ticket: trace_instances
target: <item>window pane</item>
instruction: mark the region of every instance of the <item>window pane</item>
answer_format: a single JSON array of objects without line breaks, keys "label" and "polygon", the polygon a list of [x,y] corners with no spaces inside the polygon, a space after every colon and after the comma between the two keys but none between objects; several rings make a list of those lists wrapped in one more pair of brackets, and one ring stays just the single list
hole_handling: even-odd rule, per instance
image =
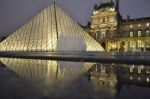
[{"label": "window pane", "polygon": [[130,35],[130,37],[133,37],[133,32],[131,30]]},{"label": "window pane", "polygon": [[138,36],[141,36],[141,31],[138,31]]},{"label": "window pane", "polygon": [[149,36],[150,34],[150,30],[146,30],[146,36]]}]

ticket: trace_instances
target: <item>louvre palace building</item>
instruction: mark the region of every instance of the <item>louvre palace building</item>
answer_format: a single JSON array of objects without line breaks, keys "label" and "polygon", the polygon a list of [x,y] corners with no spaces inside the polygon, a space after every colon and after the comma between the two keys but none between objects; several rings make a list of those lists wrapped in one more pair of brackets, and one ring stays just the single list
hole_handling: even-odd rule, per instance
[{"label": "louvre palace building", "polygon": [[100,43],[106,51],[126,51],[124,52],[131,51],[150,51],[150,17],[146,17],[131,19],[130,16],[127,16],[127,19],[123,19],[120,13],[119,12],[119,0],[116,0],[116,2],[114,2],[111,0],[104,0],[101,4],[97,5],[94,6],[94,9],[91,17],[91,21],[87,28],[86,29],[92,37]]}]

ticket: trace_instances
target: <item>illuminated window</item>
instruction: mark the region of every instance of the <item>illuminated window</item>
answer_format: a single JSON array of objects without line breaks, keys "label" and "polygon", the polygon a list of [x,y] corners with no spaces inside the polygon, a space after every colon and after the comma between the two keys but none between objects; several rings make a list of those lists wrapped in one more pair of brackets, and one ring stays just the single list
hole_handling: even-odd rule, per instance
[{"label": "illuminated window", "polygon": [[104,73],[106,72],[105,68],[102,64],[100,67],[101,72]]},{"label": "illuminated window", "polygon": [[141,68],[138,68],[138,73],[141,74]]},{"label": "illuminated window", "polygon": [[147,77],[146,81],[149,82],[149,78]]},{"label": "illuminated window", "polygon": [[140,37],[142,32],[140,31],[138,31],[138,36]]},{"label": "illuminated window", "polygon": [[132,74],[134,67],[134,66],[133,64],[131,68],[130,66],[130,71]]},{"label": "illuminated window", "polygon": [[140,40],[138,40],[137,45],[139,47],[144,47],[144,42]]},{"label": "illuminated window", "polygon": [[138,73],[141,74],[142,73],[142,69],[144,69],[144,66],[142,64],[139,68],[138,66]]},{"label": "illuminated window", "polygon": [[130,37],[133,37],[133,31],[130,32]]},{"label": "illuminated window", "polygon": [[146,73],[149,74],[150,73],[149,69],[146,69]]},{"label": "illuminated window", "polygon": [[138,77],[139,82],[141,79],[141,77]]},{"label": "illuminated window", "polygon": [[101,39],[104,39],[106,35],[105,36],[105,32],[102,32],[101,35]]},{"label": "illuminated window", "polygon": [[138,24],[138,27],[141,27],[141,24]]},{"label": "illuminated window", "polygon": [[141,39],[140,41],[139,39],[137,43],[139,48],[140,46],[141,48],[142,44]]},{"label": "illuminated window", "polygon": [[132,78],[134,77],[130,76],[130,80],[134,79]]},{"label": "illuminated window", "polygon": [[132,67],[130,67],[130,73],[132,73],[134,68]]},{"label": "illuminated window", "polygon": [[150,30],[146,30],[146,36],[149,36],[150,34]]},{"label": "illuminated window", "polygon": [[96,66],[96,71],[98,71],[97,64]]},{"label": "illuminated window", "polygon": [[133,25],[131,23],[130,28],[133,28]]},{"label": "illuminated window", "polygon": [[149,26],[149,23],[146,23],[146,26]]},{"label": "illuminated window", "polygon": [[129,41],[129,45],[132,49],[134,46],[134,45],[133,41]]},{"label": "illuminated window", "polygon": [[98,39],[98,33],[95,34],[96,39]]},{"label": "illuminated window", "polygon": [[144,69],[144,65],[141,65],[140,68],[143,69]]},{"label": "illuminated window", "polygon": [[134,66],[136,65],[132,65],[132,68],[136,67]]},{"label": "illuminated window", "polygon": [[149,48],[150,46],[150,40],[145,40],[145,47]]}]

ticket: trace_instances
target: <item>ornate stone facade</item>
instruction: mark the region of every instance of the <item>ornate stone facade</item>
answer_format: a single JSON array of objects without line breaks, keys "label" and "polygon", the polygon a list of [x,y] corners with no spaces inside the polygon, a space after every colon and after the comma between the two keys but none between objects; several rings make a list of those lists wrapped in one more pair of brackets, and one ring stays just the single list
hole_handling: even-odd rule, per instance
[{"label": "ornate stone facade", "polygon": [[123,19],[120,14],[119,11],[119,0],[116,0],[116,3],[112,2],[111,0],[107,1],[104,2],[99,5],[95,5],[93,13],[91,17],[91,23],[89,31],[89,34],[94,38],[108,51],[149,51],[150,49],[150,17],[145,18],[131,19],[128,17],[127,19]]}]

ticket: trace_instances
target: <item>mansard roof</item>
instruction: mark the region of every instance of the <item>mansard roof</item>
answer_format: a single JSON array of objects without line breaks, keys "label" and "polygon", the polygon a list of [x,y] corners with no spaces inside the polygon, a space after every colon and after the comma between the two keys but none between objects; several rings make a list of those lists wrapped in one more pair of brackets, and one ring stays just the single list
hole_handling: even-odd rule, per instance
[{"label": "mansard roof", "polygon": [[113,2],[106,2],[102,3],[98,6],[94,9],[96,10],[104,10],[108,9],[115,8],[115,6]]}]

